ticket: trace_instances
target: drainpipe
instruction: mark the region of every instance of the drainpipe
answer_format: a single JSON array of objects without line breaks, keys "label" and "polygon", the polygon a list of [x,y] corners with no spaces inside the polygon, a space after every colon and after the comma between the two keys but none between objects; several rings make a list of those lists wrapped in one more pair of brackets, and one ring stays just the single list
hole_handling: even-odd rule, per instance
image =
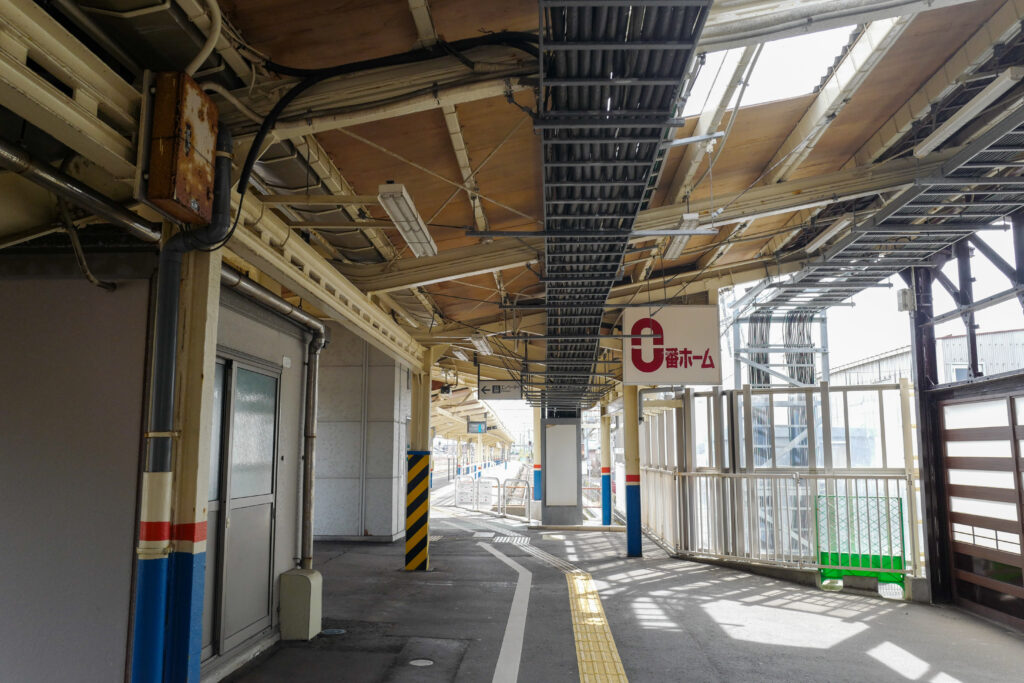
[{"label": "drainpipe", "polygon": [[159,257],[156,300],[156,313],[149,417],[146,435],[147,451],[143,475],[139,535],[132,666],[132,681],[162,681],[167,648],[168,596],[170,579],[168,553],[171,545],[172,449],[174,432],[174,404],[181,266],[184,254],[196,248],[208,248],[219,243],[228,235],[231,224],[230,194],[232,136],[225,127],[218,131],[214,176],[214,203],[211,223],[202,229],[177,233],[164,244]]},{"label": "drainpipe", "polygon": [[226,265],[222,270],[221,283],[263,306],[303,325],[313,333],[308,345],[306,369],[303,470],[301,537],[301,569],[312,569],[313,536],[312,525],[313,512],[315,449],[318,403],[317,393],[319,368],[319,355],[327,341],[327,329],[322,321],[279,297]]}]

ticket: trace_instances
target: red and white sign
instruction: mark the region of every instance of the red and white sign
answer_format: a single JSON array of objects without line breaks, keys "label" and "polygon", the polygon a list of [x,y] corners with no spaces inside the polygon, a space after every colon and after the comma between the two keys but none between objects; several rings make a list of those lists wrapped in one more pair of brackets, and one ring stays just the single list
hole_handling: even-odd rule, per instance
[{"label": "red and white sign", "polygon": [[644,307],[625,309],[623,332],[628,338],[623,340],[623,383],[630,385],[720,385],[722,380],[721,371],[719,316],[718,306],[690,306]]}]

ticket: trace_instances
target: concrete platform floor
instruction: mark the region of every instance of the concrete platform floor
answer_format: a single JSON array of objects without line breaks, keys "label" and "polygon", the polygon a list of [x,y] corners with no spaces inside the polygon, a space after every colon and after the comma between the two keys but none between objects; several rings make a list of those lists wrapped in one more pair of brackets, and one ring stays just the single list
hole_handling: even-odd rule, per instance
[{"label": "concrete platform floor", "polygon": [[[625,534],[612,532],[530,531],[523,524],[439,506],[432,512],[431,572],[401,572],[404,544],[323,543],[316,547],[316,566],[324,575],[324,628],[344,630],[306,643],[282,643],[230,679],[240,683],[291,682],[510,681],[568,682],[580,680],[564,561],[592,574],[626,675],[632,681],[928,681],[934,683],[1024,681],[1024,637],[953,608],[909,604],[858,594],[831,593],[723,568],[672,559],[653,543],[645,542],[643,559],[625,559]],[[531,581],[518,673],[507,666],[496,672],[520,572],[498,555],[529,572]],[[508,629],[514,642],[517,629],[514,618]],[[413,660],[432,660],[430,666],[413,666]]]}]

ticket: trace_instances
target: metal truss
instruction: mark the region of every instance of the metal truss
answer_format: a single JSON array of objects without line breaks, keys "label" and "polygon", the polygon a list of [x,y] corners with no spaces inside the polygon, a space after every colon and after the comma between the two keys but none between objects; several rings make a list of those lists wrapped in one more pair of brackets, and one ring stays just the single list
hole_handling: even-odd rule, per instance
[{"label": "metal truss", "polygon": [[621,270],[635,220],[653,193],[676,118],[693,64],[694,52],[711,4],[709,0],[636,0],[629,2],[602,0],[540,0],[540,95],[536,128],[542,132],[545,266],[547,333],[544,381],[527,387],[527,400],[546,407],[571,407],[599,400],[613,385],[590,383],[600,346],[604,306]]}]

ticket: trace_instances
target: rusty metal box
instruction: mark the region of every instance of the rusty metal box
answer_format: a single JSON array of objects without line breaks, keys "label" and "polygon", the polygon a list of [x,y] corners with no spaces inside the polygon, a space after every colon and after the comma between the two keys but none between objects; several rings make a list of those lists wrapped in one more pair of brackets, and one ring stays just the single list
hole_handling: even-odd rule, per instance
[{"label": "rusty metal box", "polygon": [[150,145],[147,198],[168,215],[185,222],[206,224],[211,220],[214,180],[214,163],[218,116],[213,102],[191,77],[183,73],[165,72],[156,75]]}]

